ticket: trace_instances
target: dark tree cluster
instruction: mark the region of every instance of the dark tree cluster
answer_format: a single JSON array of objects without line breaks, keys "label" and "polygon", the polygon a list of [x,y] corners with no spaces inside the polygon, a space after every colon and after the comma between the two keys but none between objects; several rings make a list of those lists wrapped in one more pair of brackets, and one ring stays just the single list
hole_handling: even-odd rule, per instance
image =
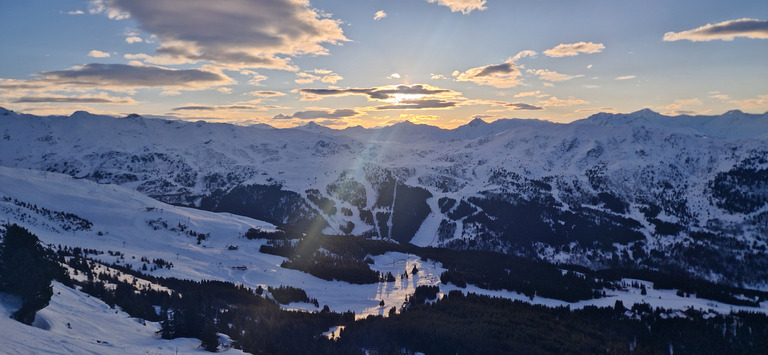
[{"label": "dark tree cluster", "polygon": [[318,232],[327,226],[327,221],[299,194],[293,191],[283,190],[281,185],[239,185],[229,190],[215,190],[208,196],[202,198],[198,207],[202,209],[217,212],[228,212],[269,222],[287,229],[305,232],[309,234]]},{"label": "dark tree cluster", "polygon": [[414,303],[399,313],[391,313],[388,318],[370,316],[346,327],[336,343],[337,351],[354,353],[360,349],[381,353],[474,354],[547,354],[558,353],[581,354],[614,353],[649,354],[670,353],[713,353],[728,354],[764,353],[768,347],[768,317],[762,314],[741,313],[724,316],[707,314],[693,310],[686,311],[685,318],[669,317],[670,312],[641,304],[628,310],[619,301],[614,308],[587,307],[573,311],[566,307],[552,308],[503,299],[451,291],[446,297],[434,303],[420,304]]},{"label": "dark tree cluster", "polygon": [[314,253],[314,255],[303,256],[297,255],[291,259],[283,262],[281,267],[303,271],[322,279],[331,281],[334,280],[345,281],[354,284],[366,284],[375,283],[382,279],[382,275],[377,271],[371,270],[369,265],[363,261],[359,259],[343,256],[327,255],[323,253]]},{"label": "dark tree cluster", "polygon": [[296,254],[296,247],[291,240],[272,239],[268,239],[266,244],[259,246],[259,252],[267,254],[275,255],[284,257],[289,258]]},{"label": "dark tree cluster", "polygon": [[757,211],[768,203],[768,168],[763,168],[768,162],[766,158],[767,152],[756,152],[752,158],[745,159],[737,166],[728,171],[718,173],[709,185],[716,205],[721,208],[733,213],[751,213]]},{"label": "dark tree cluster", "polygon": [[436,300],[439,290],[439,286],[429,286],[421,285],[416,288],[414,292],[408,299],[408,303],[411,305],[415,305],[424,304],[426,300]]},{"label": "dark tree cluster", "polygon": [[289,239],[287,234],[281,230],[270,231],[261,229],[250,228],[245,232],[244,237],[249,240],[257,239],[276,240],[285,240]]},{"label": "dark tree cluster", "polygon": [[336,215],[337,209],[334,201],[322,195],[320,191],[316,189],[309,189],[305,191],[307,195],[307,199],[313,203],[326,215]]},{"label": "dark tree cluster", "polygon": [[319,307],[317,299],[309,298],[305,291],[302,289],[290,286],[282,285],[276,288],[269,286],[268,290],[275,300],[280,304],[286,305],[295,302],[302,302],[311,303],[318,307]]},{"label": "dark tree cluster", "polygon": [[4,226],[5,230],[0,245],[0,291],[20,296],[22,303],[20,309],[14,312],[11,317],[25,324],[30,324],[34,321],[37,311],[48,305],[53,293],[51,284],[52,280],[57,279],[66,283],[70,282],[68,275],[58,263],[54,254],[42,246],[38,238],[23,227],[14,224]]}]

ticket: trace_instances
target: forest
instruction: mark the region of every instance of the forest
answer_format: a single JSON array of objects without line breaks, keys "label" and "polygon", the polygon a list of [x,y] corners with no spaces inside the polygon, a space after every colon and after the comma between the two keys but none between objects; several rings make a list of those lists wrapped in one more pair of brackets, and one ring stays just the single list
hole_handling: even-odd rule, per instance
[{"label": "forest", "polygon": [[[168,339],[187,337],[200,339],[200,348],[214,352],[222,349],[217,334],[227,334],[232,340],[232,346],[252,354],[363,354],[368,353],[397,354],[422,352],[428,354],[520,353],[531,354],[558,353],[630,353],[634,354],[681,353],[766,353],[768,349],[768,315],[742,312],[722,315],[689,308],[683,312],[637,304],[627,307],[617,300],[613,307],[554,308],[459,291],[440,294],[440,285],[417,287],[400,308],[381,305],[387,316],[371,316],[356,320],[353,312],[337,313],[325,306],[318,312],[283,311],[278,304],[308,302],[320,307],[316,300],[300,288],[284,285],[253,289],[229,282],[208,280],[197,281],[157,277],[147,274],[143,268],[124,263],[106,265],[91,258],[105,251],[63,246],[44,248],[33,234],[18,226],[7,226],[1,245],[0,284],[7,293],[18,279],[12,278],[15,259],[6,257],[12,252],[26,255],[24,263],[50,265],[27,278],[38,281],[21,295],[33,314],[50,300],[50,281],[56,279],[102,300],[110,306],[121,309],[133,317],[160,323],[159,336]],[[542,263],[498,257],[483,252],[461,253],[454,251],[417,247],[363,239],[323,236],[310,240],[298,240],[297,244],[316,251],[321,248],[333,254],[333,258],[356,260],[367,266],[372,261],[367,257],[390,251],[408,252],[445,263],[449,271],[442,276],[443,283],[483,283],[490,287],[517,287],[523,292],[557,295],[567,298],[601,297],[595,287],[617,285],[619,276],[645,276],[658,288],[671,287],[672,276],[659,273],[633,274],[629,271],[595,272],[574,268],[566,270]],[[758,302],[766,299],[766,293],[717,286],[700,281],[684,280],[679,292],[708,292],[716,297],[735,297],[735,293]],[[331,274],[347,268],[342,275],[363,266],[341,264],[329,268]],[[321,334],[335,326],[345,326],[333,341]],[[71,278],[63,272],[63,264],[86,277]],[[103,270],[113,270],[137,278],[132,281]],[[497,271],[511,266],[523,271],[515,273]],[[168,267],[172,264],[157,258],[152,264]],[[481,261],[489,266],[486,273],[480,273]],[[111,255],[120,257],[119,252],[107,251]],[[29,310],[25,316],[19,321],[29,320]],[[316,267],[326,269],[322,260]],[[415,267],[409,273],[419,273]]]}]

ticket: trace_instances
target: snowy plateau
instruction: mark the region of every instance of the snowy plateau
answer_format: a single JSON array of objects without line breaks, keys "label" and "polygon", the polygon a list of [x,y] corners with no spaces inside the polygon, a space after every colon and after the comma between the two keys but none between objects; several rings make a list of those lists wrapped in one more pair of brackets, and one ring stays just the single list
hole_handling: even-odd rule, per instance
[{"label": "snowy plateau", "polygon": [[[115,117],[76,112],[70,116],[33,116],[0,108],[0,221],[25,227],[46,245],[107,251],[88,256],[104,271],[159,289],[164,287],[109,267],[143,264],[140,260],[167,260],[174,266],[146,271],[153,277],[234,282],[254,289],[288,285],[303,289],[315,301],[281,304],[282,309],[318,312],[326,305],[334,312],[353,311],[358,319],[371,315],[385,315],[421,286],[439,286],[439,295],[460,291],[549,306],[583,307],[646,304],[671,310],[670,317],[692,308],[714,315],[740,311],[768,313],[768,301],[745,306],[683,294],[673,288],[656,287],[633,271],[653,271],[745,290],[768,291],[768,116],[731,111],[719,116],[664,116],[648,109],[628,114],[601,113],[566,125],[536,120],[504,119],[488,123],[478,119],[452,130],[406,122],[383,128],[335,130],[311,123],[292,129],[144,118],[138,115]],[[260,252],[271,241],[243,237],[251,230],[302,235],[333,235],[413,246],[414,250],[444,249],[459,252],[493,252],[512,258],[569,266],[568,270],[626,270],[619,283],[643,286],[597,289],[604,297],[568,301],[475,284],[441,283],[441,276],[451,268],[442,261],[400,249],[366,256],[373,272],[398,275],[416,268],[420,272],[388,282],[356,283],[322,278],[284,265],[288,257]],[[23,353],[163,354],[200,352],[198,340],[182,338],[166,340],[156,336],[160,324],[134,318],[77,289],[54,282],[51,304],[39,312],[32,328],[8,318],[19,302],[11,294],[0,294],[0,352]],[[237,353],[226,336],[219,333],[222,352]]]}]

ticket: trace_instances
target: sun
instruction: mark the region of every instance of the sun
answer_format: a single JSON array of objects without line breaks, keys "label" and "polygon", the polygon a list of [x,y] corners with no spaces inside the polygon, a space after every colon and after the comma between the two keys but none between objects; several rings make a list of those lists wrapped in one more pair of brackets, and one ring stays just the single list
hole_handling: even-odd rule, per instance
[{"label": "sun", "polygon": [[419,100],[427,96],[428,95],[418,94],[413,94],[395,93],[397,94],[392,94],[390,98],[387,99],[387,101],[396,105],[405,102],[411,102]]}]

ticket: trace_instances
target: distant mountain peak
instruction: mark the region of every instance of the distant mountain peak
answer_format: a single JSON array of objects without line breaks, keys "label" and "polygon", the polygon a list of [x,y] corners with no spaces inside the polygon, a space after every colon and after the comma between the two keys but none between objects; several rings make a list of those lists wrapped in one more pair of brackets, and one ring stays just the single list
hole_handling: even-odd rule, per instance
[{"label": "distant mountain peak", "polygon": [[487,122],[482,119],[483,118],[477,117],[475,118],[467,124],[467,126],[472,127],[479,127],[487,124]]},{"label": "distant mountain peak", "polygon": [[631,115],[655,115],[660,116],[660,114],[648,108],[644,108],[642,109],[631,113]]},{"label": "distant mountain peak", "polygon": [[304,125],[295,127],[302,130],[317,131],[324,131],[331,130],[331,128],[324,126],[319,124],[314,121],[310,121]]},{"label": "distant mountain peak", "polygon": [[79,117],[82,117],[91,116],[92,114],[88,112],[83,110],[80,110],[75,112],[69,116],[73,118]]}]

